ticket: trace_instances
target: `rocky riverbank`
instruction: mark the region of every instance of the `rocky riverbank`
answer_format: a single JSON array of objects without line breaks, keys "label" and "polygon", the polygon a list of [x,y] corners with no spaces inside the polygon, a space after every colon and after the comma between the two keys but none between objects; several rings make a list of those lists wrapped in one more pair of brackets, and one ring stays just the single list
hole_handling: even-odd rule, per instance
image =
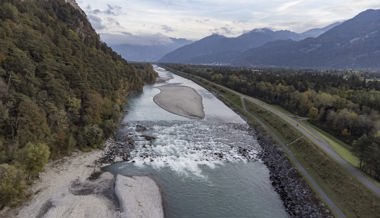
[{"label": "rocky riverbank", "polygon": [[331,218],[334,217],[323,202],[317,198],[315,194],[291,163],[284,153],[274,144],[270,142],[267,138],[256,132],[258,136],[258,140],[262,148],[262,149],[258,156],[267,166],[270,172],[270,179],[274,188],[281,198],[288,214],[291,217]]},{"label": "rocky riverbank", "polygon": [[[118,161],[127,160],[129,156],[129,152],[133,149],[134,142],[130,140],[122,144],[118,143],[114,140],[107,140],[104,151],[98,150],[87,153],[79,152],[71,156],[55,162],[49,163],[44,172],[40,174],[40,179],[30,188],[33,195],[30,200],[20,207],[0,212],[0,217],[9,218],[13,217],[22,218],[36,217],[37,218],[57,218],[61,217],[80,218],[91,217],[95,218],[112,217],[118,218],[131,217],[163,218],[163,206],[159,189],[153,180],[148,177],[126,177],[102,171],[99,167],[108,165]],[[115,178],[121,178],[119,181]],[[124,195],[128,192],[128,196]]]}]

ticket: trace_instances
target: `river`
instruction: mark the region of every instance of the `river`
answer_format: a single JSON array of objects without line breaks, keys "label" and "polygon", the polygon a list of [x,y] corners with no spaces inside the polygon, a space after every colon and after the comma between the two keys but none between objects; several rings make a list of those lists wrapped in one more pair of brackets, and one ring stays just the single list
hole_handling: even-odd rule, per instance
[{"label": "river", "polygon": [[[160,77],[168,78],[167,82],[144,86],[143,92],[132,96],[126,109],[126,113],[118,133],[118,138],[122,139],[126,135],[134,139],[136,147],[132,152],[130,161],[117,163],[106,168],[107,171],[128,176],[137,175],[147,175],[154,179],[161,188],[166,218],[280,218],[288,216],[278,194],[274,190],[269,177],[269,169],[255,156],[261,149],[253,132],[249,128],[245,121],[208,91],[191,81],[176,75],[157,66],[154,66]],[[162,109],[153,102],[153,97],[161,91],[156,88],[166,84],[178,84],[194,88],[203,98],[205,116],[203,120],[188,119],[168,112]],[[143,134],[136,129],[137,124],[148,128]],[[146,135],[153,136],[155,140],[148,140]]]}]

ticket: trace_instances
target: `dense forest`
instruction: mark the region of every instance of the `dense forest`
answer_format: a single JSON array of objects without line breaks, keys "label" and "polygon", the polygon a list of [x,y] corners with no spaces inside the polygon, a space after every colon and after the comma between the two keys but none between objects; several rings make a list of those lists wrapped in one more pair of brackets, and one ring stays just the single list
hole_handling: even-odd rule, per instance
[{"label": "dense forest", "polygon": [[35,178],[49,159],[54,159],[68,154],[77,149],[85,150],[101,147],[104,140],[112,135],[118,123],[127,94],[132,91],[140,90],[145,82],[154,82],[156,75],[150,65],[130,65],[101,41],[91,26],[83,12],[62,0],[1,0],[0,5],[0,189],[0,208],[6,205],[11,205],[24,198],[26,185]]},{"label": "dense forest", "polygon": [[376,78],[376,74],[353,72],[325,71],[279,69],[261,69],[199,66],[179,65],[167,65],[171,68],[187,73],[197,75],[248,95],[259,98],[269,103],[280,105],[288,110],[301,116],[308,117],[311,122],[349,144],[352,150],[360,160],[360,168],[366,173],[380,180],[380,81]]}]

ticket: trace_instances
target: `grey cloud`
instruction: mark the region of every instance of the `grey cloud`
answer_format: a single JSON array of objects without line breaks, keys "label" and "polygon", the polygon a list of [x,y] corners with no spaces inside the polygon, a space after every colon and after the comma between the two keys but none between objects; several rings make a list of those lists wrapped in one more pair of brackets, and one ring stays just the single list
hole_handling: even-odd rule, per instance
[{"label": "grey cloud", "polygon": [[91,13],[96,14],[101,14],[101,10],[97,9],[91,11],[93,12]]},{"label": "grey cloud", "polygon": [[211,30],[214,34],[215,33],[222,35],[229,35],[233,34],[233,29],[232,27],[224,26],[225,27],[215,28]]},{"label": "grey cloud", "polygon": [[196,19],[195,22],[202,24],[206,23],[210,21],[210,19],[206,19],[208,18],[204,19]]},{"label": "grey cloud", "polygon": [[103,30],[107,28],[105,27],[109,27],[114,26],[119,27],[121,26],[119,22],[115,19],[110,17],[102,18],[98,16],[93,14],[89,14],[88,17],[93,27],[97,30]]},{"label": "grey cloud", "polygon": [[100,30],[105,29],[106,26],[103,23],[102,19],[100,17],[90,14],[89,13],[88,18],[90,21],[92,25],[96,30]]},{"label": "grey cloud", "polygon": [[221,31],[222,31],[226,34],[232,34],[232,32],[231,28],[226,27],[222,27],[221,29],[220,27]]},{"label": "grey cloud", "polygon": [[105,14],[110,15],[120,15],[122,11],[122,7],[120,6],[107,4],[108,9],[104,11]]},{"label": "grey cloud", "polygon": [[89,4],[85,9],[87,13],[87,14],[106,15],[113,16],[117,16],[121,14],[122,14],[122,7],[117,5],[113,5],[107,4],[107,9],[103,10],[99,9],[92,9],[92,8]]},{"label": "grey cloud", "polygon": [[165,33],[174,32],[174,29],[171,27],[166,25],[162,25],[161,28]]},{"label": "grey cloud", "polygon": [[108,17],[107,19],[107,23],[110,25],[117,26],[122,26],[120,24],[116,19]]}]

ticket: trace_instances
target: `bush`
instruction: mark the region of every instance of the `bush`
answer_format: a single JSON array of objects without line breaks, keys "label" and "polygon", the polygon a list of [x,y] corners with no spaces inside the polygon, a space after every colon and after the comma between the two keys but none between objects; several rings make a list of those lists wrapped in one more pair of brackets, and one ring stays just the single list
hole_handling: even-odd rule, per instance
[{"label": "bush", "polygon": [[50,150],[48,146],[46,144],[40,143],[35,144],[31,143],[27,143],[27,144],[24,148],[20,150],[17,156],[17,161],[29,176],[29,178],[33,177],[32,178],[37,176],[39,172],[43,170],[44,165],[48,162],[50,154]]},{"label": "bush", "polygon": [[48,141],[50,134],[50,130],[47,121],[45,112],[34,102],[29,99],[27,99],[20,102],[18,109],[19,112],[18,119],[17,138],[20,145],[24,146],[29,142],[36,143]]},{"label": "bush", "polygon": [[20,201],[25,198],[26,183],[25,180],[24,173],[20,170],[13,166],[6,164],[1,164],[0,167],[0,208],[4,207],[6,205],[12,205],[16,204]]},{"label": "bush", "polygon": [[117,124],[112,120],[108,120],[104,121],[101,125],[102,131],[103,129],[104,137],[107,138],[113,135],[114,132],[117,127]]},{"label": "bush", "polygon": [[102,129],[101,129],[96,125],[92,125],[90,126],[86,126],[84,129],[84,133],[85,141],[86,145],[91,147],[96,148],[102,147],[103,139],[104,134],[103,133]]},{"label": "bush", "polygon": [[18,11],[16,7],[13,5],[9,3],[3,3],[0,7],[0,18],[6,20],[4,19],[8,19],[15,20],[16,19],[18,15]]},{"label": "bush", "polygon": [[104,137],[104,133],[102,129],[97,125],[90,125],[86,126],[80,130],[77,136],[77,144],[80,148],[83,151],[87,152],[91,150],[93,148],[101,148],[103,145]]}]

